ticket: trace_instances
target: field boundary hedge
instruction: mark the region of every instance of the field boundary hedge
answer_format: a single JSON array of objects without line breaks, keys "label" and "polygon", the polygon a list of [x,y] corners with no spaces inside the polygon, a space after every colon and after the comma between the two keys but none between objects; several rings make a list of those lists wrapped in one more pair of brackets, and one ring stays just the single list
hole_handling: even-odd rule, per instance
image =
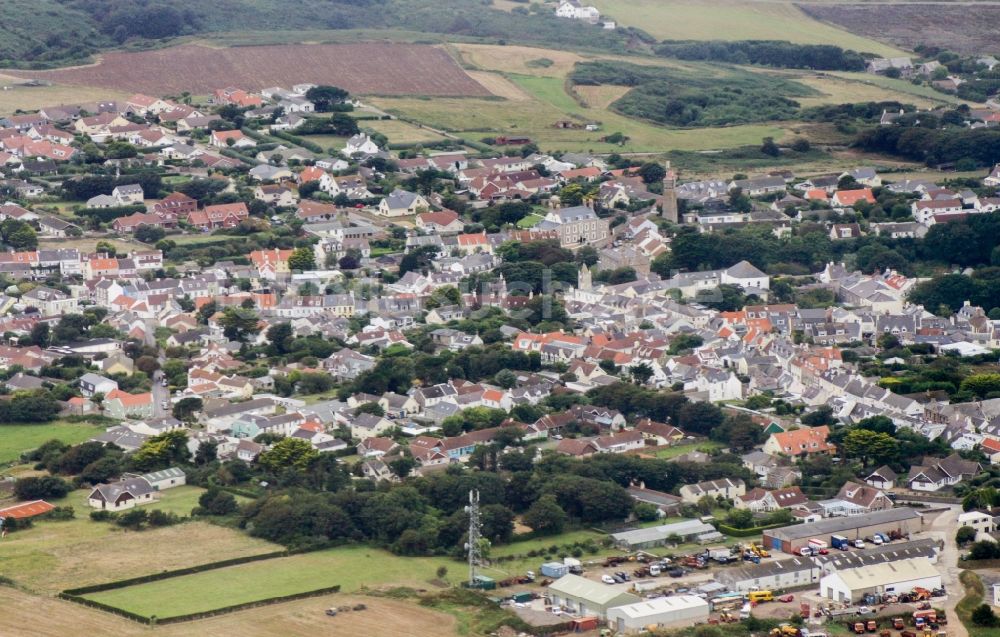
[{"label": "field boundary hedge", "polygon": [[335,542],[325,542],[297,548],[286,549],[255,555],[233,558],[167,571],[94,585],[64,590],[62,593],[72,596],[77,596],[122,588],[177,577],[249,563],[313,552],[335,547],[343,544]]},{"label": "field boundary hedge", "polygon": [[131,586],[223,568],[258,561],[288,556],[290,552],[286,550],[235,558],[167,571],[131,578],[71,589],[67,589],[62,592],[68,595],[76,596],[124,588]]},{"label": "field boundary hedge", "polygon": [[339,592],[340,585],[305,591],[288,595],[271,597],[200,612],[163,618],[142,615],[84,597],[85,595],[124,588],[167,579],[171,579],[243,564],[285,557],[317,551],[338,545],[330,542],[323,544],[235,558],[167,571],[88,586],[64,590],[58,594],[59,598],[121,616],[127,619],[148,625],[176,623],[205,618],[254,607],[279,603]]},{"label": "field boundary hedge", "polygon": [[267,598],[231,605],[209,610],[162,618],[155,616],[145,616],[113,606],[85,598],[81,596],[62,592],[58,596],[62,599],[117,615],[145,625],[161,625],[185,622],[217,616],[251,608],[320,596],[340,592],[340,584],[331,587],[327,587],[286,595]]},{"label": "field boundary hedge", "polygon": [[716,526],[718,531],[728,536],[735,537],[749,537],[759,535],[763,532],[769,530],[793,525],[798,522],[790,523],[778,523],[747,528],[745,529],[740,529],[720,523]]}]

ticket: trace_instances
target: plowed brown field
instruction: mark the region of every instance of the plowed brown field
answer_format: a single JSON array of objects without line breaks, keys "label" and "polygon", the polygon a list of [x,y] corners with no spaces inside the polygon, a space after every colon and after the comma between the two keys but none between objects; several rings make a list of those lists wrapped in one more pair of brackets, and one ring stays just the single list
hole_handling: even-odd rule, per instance
[{"label": "plowed brown field", "polygon": [[254,90],[277,85],[287,87],[299,83],[331,84],[362,95],[488,96],[491,92],[470,77],[443,51],[430,46],[373,42],[354,44],[247,46],[220,49],[189,45],[139,52],[110,52],[94,65],[44,71],[5,71],[12,76],[45,80],[60,84],[98,87],[159,96],[184,92],[203,94],[228,86]]}]

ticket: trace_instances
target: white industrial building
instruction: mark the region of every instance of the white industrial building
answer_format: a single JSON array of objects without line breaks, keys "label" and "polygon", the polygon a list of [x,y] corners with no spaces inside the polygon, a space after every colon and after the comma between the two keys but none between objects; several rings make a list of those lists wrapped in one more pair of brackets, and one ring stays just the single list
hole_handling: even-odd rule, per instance
[{"label": "white industrial building", "polygon": [[572,574],[567,574],[552,583],[548,589],[553,606],[560,606],[566,609],[569,613],[580,616],[596,616],[602,619],[606,619],[609,608],[641,602],[641,598],[629,592],[626,586],[609,585]]},{"label": "white industrial building", "polygon": [[754,590],[781,590],[813,585],[819,581],[821,574],[820,567],[808,557],[796,557],[788,559],[764,562],[760,564],[745,563],[745,565],[718,570],[715,576],[716,581],[726,586],[730,591],[747,592]]},{"label": "white industrial building", "polygon": [[934,564],[926,556],[912,559],[882,563],[834,571],[820,580],[820,594],[824,597],[837,601],[850,603],[860,601],[865,594],[871,593],[879,595],[908,592],[919,586],[930,590],[940,588],[942,584],[941,576]]},{"label": "white industrial building", "polygon": [[608,625],[618,633],[630,633],[640,631],[650,626],[656,626],[660,628],[681,627],[689,627],[699,623],[707,623],[709,616],[709,605],[707,601],[694,595],[678,595],[680,596],[662,597],[611,608],[607,612]]}]

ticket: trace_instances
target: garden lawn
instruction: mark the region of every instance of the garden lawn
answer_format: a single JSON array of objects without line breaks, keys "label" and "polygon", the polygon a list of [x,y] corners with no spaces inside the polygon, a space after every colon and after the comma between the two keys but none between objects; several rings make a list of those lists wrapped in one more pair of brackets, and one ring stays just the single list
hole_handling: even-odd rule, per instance
[{"label": "garden lawn", "polygon": [[656,457],[662,459],[670,459],[694,451],[700,451],[708,453],[716,449],[721,449],[724,445],[715,441],[702,441],[693,443],[676,445],[655,452]]},{"label": "garden lawn", "polygon": [[18,460],[22,453],[31,450],[52,439],[57,439],[69,444],[78,444],[104,431],[104,427],[85,423],[71,423],[59,421],[49,423],[14,425],[0,425],[0,465]]},{"label": "garden lawn", "polygon": [[399,557],[382,550],[357,546],[337,548],[250,563],[91,594],[83,597],[145,616],[169,617],[205,611],[277,596],[288,595],[339,585],[342,592],[353,592],[365,587],[388,585],[423,587],[435,577],[438,567],[445,566],[450,570],[449,579],[459,581],[463,574],[462,563],[446,558]]},{"label": "garden lawn", "polygon": [[517,227],[523,229],[532,228],[545,218],[543,216],[536,213],[532,213],[517,222]]}]

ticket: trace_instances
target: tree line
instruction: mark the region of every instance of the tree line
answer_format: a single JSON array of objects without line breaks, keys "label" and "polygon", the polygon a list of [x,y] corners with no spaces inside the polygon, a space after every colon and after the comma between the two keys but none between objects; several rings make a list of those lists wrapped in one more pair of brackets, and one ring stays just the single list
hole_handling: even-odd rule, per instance
[{"label": "tree line", "polygon": [[683,40],[679,41],[663,41],[655,50],[657,55],[671,58],[769,66],[773,67],[824,70],[856,71],[865,70],[865,59],[860,53],[831,45],[797,44],[786,41],[762,40],[727,41],[704,41]]}]

